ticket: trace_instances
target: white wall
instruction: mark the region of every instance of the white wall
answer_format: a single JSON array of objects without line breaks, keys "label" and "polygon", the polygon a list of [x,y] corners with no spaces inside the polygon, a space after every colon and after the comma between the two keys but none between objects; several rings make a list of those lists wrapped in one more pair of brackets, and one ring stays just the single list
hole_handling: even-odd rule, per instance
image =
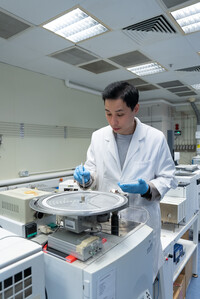
[{"label": "white wall", "polygon": [[[197,129],[197,123],[196,116],[190,104],[189,103],[178,105],[168,105],[164,100],[158,100],[154,103],[150,101],[147,103],[140,103],[140,111],[138,116],[143,122],[156,128],[162,130],[167,138],[167,130],[175,130],[175,124],[179,124],[179,128],[182,132],[181,136],[176,136],[174,139],[174,145],[190,148],[195,145],[196,145],[195,133]],[[180,151],[180,159],[179,163],[184,164],[192,164],[192,158],[196,155],[196,151],[191,151],[186,149]],[[195,103],[200,112],[200,104],[198,100]]]},{"label": "white wall", "polygon": [[[86,152],[90,142],[91,131],[107,124],[104,113],[104,106],[101,97],[65,87],[64,81],[55,79],[50,77],[21,69],[4,64],[0,64],[0,134],[3,134],[3,143],[0,147],[0,179],[15,178],[20,170],[27,170],[30,172],[35,172],[62,169],[73,167],[86,159]],[[78,135],[73,138],[64,138],[64,134],[53,136],[51,131],[56,130],[56,126],[62,130],[64,126],[71,127],[78,130]],[[20,123],[28,124],[31,129],[32,134],[25,134],[24,137],[20,137]],[[79,128],[85,128],[84,133],[84,139]]]},{"label": "white wall", "polygon": [[156,102],[158,103],[150,103],[152,102],[146,103],[141,103],[140,105],[140,109],[138,115],[139,119],[143,122],[162,131],[165,135],[166,139],[167,137],[167,130],[171,130],[173,129],[173,125],[172,108],[168,103],[162,100]]},{"label": "white wall", "polygon": [[[3,142],[0,146],[0,179],[6,179],[18,177],[19,170],[27,170],[30,172],[36,172],[69,168],[74,167],[80,163],[85,161],[87,148],[89,147],[91,132],[107,124],[104,113],[104,106],[101,97],[65,87],[64,81],[55,79],[50,77],[21,69],[4,64],[0,64],[0,132],[3,136]],[[182,106],[178,106],[173,109],[165,103],[142,105],[138,117],[143,121],[162,130],[166,136],[167,129],[173,129],[176,122],[180,121],[183,133],[182,137],[174,141],[179,143],[194,142],[194,136],[196,129],[196,119],[193,111],[190,105]],[[181,153],[181,163],[191,163],[191,158],[196,154],[186,151]],[[63,134],[54,136],[53,132],[59,129],[62,133],[63,127],[68,127],[71,133],[65,139]],[[24,123],[25,129],[29,126],[29,133],[24,135],[24,137],[20,137],[20,123]],[[174,109],[174,115],[171,114]]]},{"label": "white wall", "polygon": [[[194,146],[195,150],[195,151],[184,150],[180,151],[180,161],[178,161],[182,164],[191,164],[192,162],[192,158],[197,155],[196,154],[196,140],[195,135],[197,128],[197,121],[196,116],[190,104],[188,103],[189,104],[181,105],[182,106],[177,105],[175,108],[174,115],[174,124],[178,124],[179,126],[179,130],[181,130],[181,136],[179,136],[175,137],[175,145],[182,146]],[[198,101],[194,104],[196,104],[198,110],[200,111],[200,106]]]}]

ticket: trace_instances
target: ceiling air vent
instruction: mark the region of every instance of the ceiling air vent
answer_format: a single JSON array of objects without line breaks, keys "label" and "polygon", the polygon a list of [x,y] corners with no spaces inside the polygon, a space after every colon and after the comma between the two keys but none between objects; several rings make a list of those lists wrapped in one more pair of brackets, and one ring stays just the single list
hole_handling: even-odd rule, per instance
[{"label": "ceiling air vent", "polygon": [[191,89],[186,86],[184,86],[182,87],[171,88],[167,90],[169,91],[176,94],[176,93],[180,92],[191,91]]},{"label": "ceiling air vent", "polygon": [[137,88],[140,92],[153,90],[158,89],[160,89],[154,85],[150,84],[147,85],[137,86]]},{"label": "ceiling air vent", "polygon": [[171,88],[175,87],[184,86],[184,84],[178,80],[173,80],[175,81],[170,81],[159,83],[156,84],[164,88]]},{"label": "ceiling air vent", "polygon": [[188,0],[162,0],[162,1],[166,6],[168,9],[173,7],[184,3],[190,1]]},{"label": "ceiling air vent", "polygon": [[196,66],[195,66],[187,68],[179,69],[175,71],[178,71],[193,72],[200,72],[200,65]]},{"label": "ceiling air vent", "polygon": [[92,72],[96,74],[102,73],[115,70],[118,69],[118,68],[113,65],[106,62],[107,61],[100,60],[92,63],[91,63],[80,66],[79,67],[88,71]]},{"label": "ceiling air vent", "polygon": [[150,84],[142,79],[138,78],[133,78],[135,79],[128,79],[124,81],[128,82],[136,87],[137,86],[145,85]]},{"label": "ceiling air vent", "polygon": [[180,97],[187,96],[197,95],[195,92],[191,91],[189,92],[176,93],[176,95]]},{"label": "ceiling air vent", "polygon": [[152,60],[141,53],[142,52],[137,51],[133,51],[133,52],[126,53],[116,56],[108,58],[110,60],[124,67],[132,66],[144,63],[150,62]]},{"label": "ceiling air vent", "polygon": [[153,90],[158,89],[159,89],[158,87],[143,80],[139,78],[135,78],[133,79],[129,79],[125,81],[128,82],[136,87],[140,92]]},{"label": "ceiling air vent", "polygon": [[29,25],[10,16],[2,12],[0,12],[0,37],[6,39],[7,39],[21,32],[30,27]]},{"label": "ceiling air vent", "polygon": [[78,65],[83,63],[87,63],[93,60],[97,60],[97,57],[80,49],[76,47],[75,47],[63,51],[51,54],[50,56],[57,59],[72,65]]},{"label": "ceiling air vent", "polygon": [[122,29],[124,31],[138,31],[149,32],[168,33],[176,33],[176,31],[168,21],[165,17],[164,15],[160,15],[135,24],[129,26]]}]

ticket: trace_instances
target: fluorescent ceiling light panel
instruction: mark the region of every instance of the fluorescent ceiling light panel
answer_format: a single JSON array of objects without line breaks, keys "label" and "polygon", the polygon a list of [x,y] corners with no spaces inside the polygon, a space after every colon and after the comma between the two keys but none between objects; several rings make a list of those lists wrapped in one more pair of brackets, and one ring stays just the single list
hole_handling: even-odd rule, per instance
[{"label": "fluorescent ceiling light panel", "polygon": [[44,28],[49,30],[75,43],[79,42],[83,40],[87,39],[105,32],[109,30],[108,29],[93,18],[80,9],[78,8],[77,8],[72,11],[71,11],[44,25],[43,26]]},{"label": "fluorescent ceiling light panel", "polygon": [[191,85],[194,89],[199,90],[200,88],[200,83],[198,84]]},{"label": "fluorescent ceiling light panel", "polygon": [[135,74],[139,76],[142,76],[149,75],[161,72],[166,71],[162,66],[155,62],[150,62],[152,63],[148,63],[132,67],[126,69],[128,70]]},{"label": "fluorescent ceiling light panel", "polygon": [[199,2],[197,3],[178,10],[171,12],[172,15],[180,26],[181,26],[182,30],[187,34],[188,33],[194,32],[200,30],[200,4]]}]

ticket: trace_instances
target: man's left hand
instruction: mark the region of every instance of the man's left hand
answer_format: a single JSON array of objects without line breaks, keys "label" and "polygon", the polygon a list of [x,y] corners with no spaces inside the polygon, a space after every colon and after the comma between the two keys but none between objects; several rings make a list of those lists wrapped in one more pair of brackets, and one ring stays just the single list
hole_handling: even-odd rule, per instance
[{"label": "man's left hand", "polygon": [[144,180],[140,178],[139,180],[138,178],[138,183],[128,184],[122,184],[118,183],[119,186],[122,190],[123,191],[128,193],[139,194],[143,195],[148,191],[149,187],[149,186]]}]

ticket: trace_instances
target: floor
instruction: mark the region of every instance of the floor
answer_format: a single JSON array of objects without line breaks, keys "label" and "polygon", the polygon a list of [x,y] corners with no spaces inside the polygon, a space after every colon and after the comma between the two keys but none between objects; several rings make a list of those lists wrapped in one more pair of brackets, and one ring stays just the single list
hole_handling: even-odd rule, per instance
[{"label": "floor", "polygon": [[193,278],[193,276],[189,285],[186,293],[186,298],[184,299],[200,299],[200,243],[199,241],[198,248],[198,271],[199,273],[198,278]]}]

